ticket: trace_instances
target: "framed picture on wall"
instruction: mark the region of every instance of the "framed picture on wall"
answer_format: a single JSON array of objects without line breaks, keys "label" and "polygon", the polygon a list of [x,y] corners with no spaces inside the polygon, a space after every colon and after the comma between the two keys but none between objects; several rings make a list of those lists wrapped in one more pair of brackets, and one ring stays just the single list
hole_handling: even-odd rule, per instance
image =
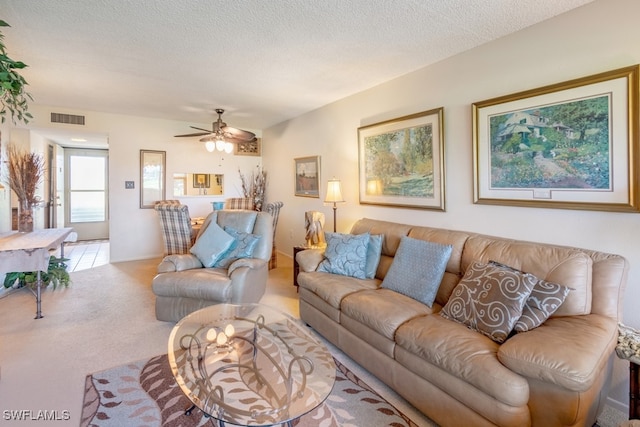
[{"label": "framed picture on wall", "polygon": [[193,174],[193,187],[196,188],[210,188],[210,175],[208,174]]},{"label": "framed picture on wall", "polygon": [[638,212],[640,195],[638,164],[638,91],[639,65],[629,67],[484,101],[473,103],[474,203],[552,208]]},{"label": "framed picture on wall", "polygon": [[359,168],[359,198],[361,204],[367,204],[440,210],[445,211],[443,107],[358,128]]},{"label": "framed picture on wall", "polygon": [[295,196],[319,198],[320,160],[320,156],[312,156],[308,157],[298,158],[294,159],[295,165]]},{"label": "framed picture on wall", "polygon": [[235,147],[234,154],[236,155],[253,156],[261,156],[261,139],[259,138],[254,141],[238,142],[234,143]]},{"label": "framed picture on wall", "polygon": [[153,208],[156,201],[165,200],[165,159],[166,151],[144,150],[140,150],[140,208]]}]

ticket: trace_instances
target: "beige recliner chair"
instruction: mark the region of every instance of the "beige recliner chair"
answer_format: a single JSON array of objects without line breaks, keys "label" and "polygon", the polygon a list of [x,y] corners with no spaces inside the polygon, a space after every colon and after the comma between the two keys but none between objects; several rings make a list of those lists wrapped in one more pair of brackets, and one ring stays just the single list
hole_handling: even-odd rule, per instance
[{"label": "beige recliner chair", "polygon": [[[158,267],[158,273],[153,279],[152,288],[156,298],[156,316],[158,320],[177,322],[188,314],[204,307],[220,303],[258,303],[265,291],[268,275],[268,264],[271,257],[273,234],[272,216],[266,212],[239,210],[221,210],[210,213],[202,225],[191,253],[169,255],[164,258]],[[255,241],[251,251],[238,258],[219,258],[213,266],[205,267],[202,261],[208,262],[209,258],[204,258],[202,253],[228,239],[225,235],[213,234],[214,230],[219,233],[221,229],[236,237],[233,242],[240,242],[239,235]],[[231,250],[239,248],[232,245],[222,252],[228,255]]]}]

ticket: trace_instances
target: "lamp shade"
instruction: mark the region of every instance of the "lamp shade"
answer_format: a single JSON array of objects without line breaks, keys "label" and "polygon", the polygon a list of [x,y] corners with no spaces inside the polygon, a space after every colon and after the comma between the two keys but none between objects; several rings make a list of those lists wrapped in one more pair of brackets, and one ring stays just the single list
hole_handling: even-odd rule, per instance
[{"label": "lamp shade", "polygon": [[342,197],[341,181],[335,178],[328,181],[327,191],[326,195],[325,202],[330,202],[335,203],[340,202],[344,202],[343,195]]}]

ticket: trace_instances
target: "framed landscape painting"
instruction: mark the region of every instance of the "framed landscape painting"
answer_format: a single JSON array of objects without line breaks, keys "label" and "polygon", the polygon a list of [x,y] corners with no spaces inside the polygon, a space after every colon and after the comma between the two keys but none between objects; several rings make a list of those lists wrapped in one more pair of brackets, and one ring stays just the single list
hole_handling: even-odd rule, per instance
[{"label": "framed landscape painting", "polygon": [[445,211],[444,170],[443,107],[431,110],[358,128],[359,162],[359,198],[361,204],[367,204],[440,210]]},{"label": "framed landscape painting", "polygon": [[310,197],[319,198],[319,182],[320,160],[320,156],[312,156],[308,157],[298,158],[294,159],[295,165],[295,196]]},{"label": "framed landscape painting", "polygon": [[473,104],[474,202],[481,204],[495,204],[519,206],[635,212],[639,212],[638,159],[638,65]]}]

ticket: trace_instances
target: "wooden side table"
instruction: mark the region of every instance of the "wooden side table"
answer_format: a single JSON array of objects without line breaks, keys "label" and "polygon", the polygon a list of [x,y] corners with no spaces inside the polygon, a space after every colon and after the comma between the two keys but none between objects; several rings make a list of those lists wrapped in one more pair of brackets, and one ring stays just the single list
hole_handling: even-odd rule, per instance
[{"label": "wooden side table", "polygon": [[296,262],[296,257],[297,253],[303,250],[308,249],[308,247],[304,246],[294,246],[293,249],[293,285],[296,286],[296,291],[298,291],[298,284],[297,277],[300,271],[299,265],[297,261]]},{"label": "wooden side table", "polygon": [[629,361],[629,420],[640,419],[640,354],[637,352],[640,344],[640,331],[628,326],[619,323],[618,328],[619,334],[616,349],[617,356],[622,359]]},{"label": "wooden side table", "polygon": [[640,366],[635,363],[630,361],[629,372],[630,373],[629,380],[629,419],[640,419]]}]

